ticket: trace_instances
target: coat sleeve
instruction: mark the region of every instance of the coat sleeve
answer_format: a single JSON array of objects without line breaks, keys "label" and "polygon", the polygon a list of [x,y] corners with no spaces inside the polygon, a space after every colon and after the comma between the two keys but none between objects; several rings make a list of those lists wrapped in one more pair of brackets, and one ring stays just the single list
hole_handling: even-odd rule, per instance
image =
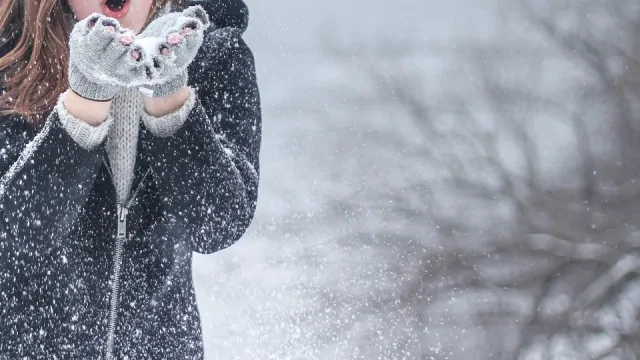
[{"label": "coat sleeve", "polygon": [[66,238],[79,215],[87,199],[101,163],[103,146],[98,146],[90,150],[81,147],[67,132],[60,121],[57,110],[53,110],[48,117],[43,128],[37,132],[32,130],[23,118],[18,116],[0,116],[0,229],[0,245],[6,246],[2,242],[11,241],[10,245],[33,251],[46,250],[60,244]]},{"label": "coat sleeve", "polygon": [[261,141],[261,110],[253,54],[242,39],[231,32],[226,40],[205,38],[206,48],[202,48],[189,71],[189,79],[198,85],[192,94],[194,103],[181,127],[169,136],[155,136],[143,127],[143,147],[153,173],[163,204],[165,215],[179,222],[191,232],[191,250],[201,253],[212,253],[230,246],[242,236],[252,221],[256,208],[259,178],[259,153]]}]

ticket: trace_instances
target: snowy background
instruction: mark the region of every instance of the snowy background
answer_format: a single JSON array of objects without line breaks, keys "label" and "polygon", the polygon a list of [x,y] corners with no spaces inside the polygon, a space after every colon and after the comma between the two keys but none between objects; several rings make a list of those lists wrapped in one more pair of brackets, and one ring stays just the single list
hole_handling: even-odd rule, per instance
[{"label": "snowy background", "polygon": [[257,215],[248,234],[232,247],[214,255],[196,255],[194,272],[208,359],[601,359],[633,359],[638,351],[636,310],[640,304],[640,286],[634,275],[640,266],[634,250],[640,244],[635,225],[638,212],[635,164],[640,154],[636,91],[640,75],[638,1],[622,0],[614,3],[580,0],[574,2],[526,1],[526,5],[496,0],[371,0],[277,1],[247,0],[252,18],[245,38],[255,53],[263,106],[263,136],[260,197]]}]

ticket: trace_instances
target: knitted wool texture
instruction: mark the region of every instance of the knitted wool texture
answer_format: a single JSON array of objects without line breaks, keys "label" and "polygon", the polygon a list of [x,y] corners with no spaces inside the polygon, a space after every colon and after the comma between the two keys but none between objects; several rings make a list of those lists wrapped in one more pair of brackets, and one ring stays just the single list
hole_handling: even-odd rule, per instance
[{"label": "knitted wool texture", "polygon": [[132,183],[137,150],[138,136],[140,125],[140,116],[143,109],[143,105],[140,93],[134,88],[126,88],[116,95],[111,107],[111,115],[114,119],[108,134],[108,138],[106,148],[109,161],[114,178],[114,183],[118,201],[122,204],[126,203],[130,192]]},{"label": "knitted wool texture", "polygon": [[131,189],[137,152],[138,136],[141,121],[143,121],[147,130],[155,136],[164,137],[173,135],[183,124],[195,104],[195,91],[190,87],[187,101],[176,112],[160,117],[154,117],[145,112],[141,93],[135,88],[124,88],[117,94],[112,103],[107,119],[101,124],[94,127],[71,115],[64,106],[63,99],[66,93],[61,95],[56,106],[61,123],[72,138],[82,147],[91,150],[106,140],[106,150],[112,172],[114,184],[119,202],[124,204],[128,199]]},{"label": "knitted wool texture", "polygon": [[[145,112],[141,94],[137,88],[130,88],[122,88],[113,100],[106,120],[98,126],[92,126],[73,116],[68,112],[63,102],[66,92],[60,96],[55,109],[58,113],[62,125],[72,138],[82,147],[89,150],[94,148],[106,140],[106,151],[112,173],[118,201],[122,204],[126,203],[130,195],[134,172],[140,126],[140,120],[144,121],[146,127],[153,135],[163,137],[170,136],[181,127],[195,103],[195,92],[189,88],[189,99],[177,112],[156,118]],[[162,16],[170,11],[170,3],[155,16]],[[69,14],[68,20],[71,28],[75,25],[76,20]]]}]

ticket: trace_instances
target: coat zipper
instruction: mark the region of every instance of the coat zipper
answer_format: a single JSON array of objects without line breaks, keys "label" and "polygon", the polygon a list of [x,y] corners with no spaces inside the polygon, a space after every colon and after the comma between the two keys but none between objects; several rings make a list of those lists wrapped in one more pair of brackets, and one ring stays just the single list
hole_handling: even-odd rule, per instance
[{"label": "coat zipper", "polygon": [[[108,327],[106,355],[106,360],[112,360],[116,326],[117,322],[117,312],[119,303],[120,277],[122,260],[123,244],[127,237],[127,216],[130,208],[137,196],[144,183],[144,181],[151,169],[149,168],[145,173],[134,191],[131,195],[128,201],[123,205],[116,197],[117,215],[117,234],[115,247],[114,262],[112,276],[112,286],[110,300],[109,320]],[[113,185],[115,185],[112,171],[107,162],[106,155],[103,155],[103,161],[107,169]]]}]

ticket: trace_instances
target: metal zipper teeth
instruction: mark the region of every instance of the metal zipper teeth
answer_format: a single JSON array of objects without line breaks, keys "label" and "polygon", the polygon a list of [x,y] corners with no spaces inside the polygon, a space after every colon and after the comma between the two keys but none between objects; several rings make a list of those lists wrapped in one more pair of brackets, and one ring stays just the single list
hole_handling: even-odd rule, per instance
[{"label": "metal zipper teeth", "polygon": [[109,321],[107,339],[107,352],[106,359],[111,360],[113,357],[113,348],[115,336],[115,330],[117,319],[117,311],[119,299],[119,285],[122,257],[123,237],[118,237],[116,241],[116,245],[114,259],[114,265],[112,277],[112,288],[110,300],[110,304]]},{"label": "metal zipper teeth", "polygon": [[[107,341],[106,360],[113,360],[113,349],[115,337],[115,330],[117,319],[117,310],[119,303],[119,287],[122,258],[123,248],[123,242],[126,237],[126,218],[128,214],[128,210],[133,203],[137,198],[138,193],[142,187],[145,179],[151,169],[149,168],[145,173],[124,208],[116,197],[118,224],[118,235],[116,241],[114,260],[114,267],[112,276],[113,282],[113,286],[110,299],[110,308]],[[106,156],[102,158],[114,186],[115,184],[112,171],[107,162]],[[124,229],[121,235],[120,222],[124,222]]]}]

